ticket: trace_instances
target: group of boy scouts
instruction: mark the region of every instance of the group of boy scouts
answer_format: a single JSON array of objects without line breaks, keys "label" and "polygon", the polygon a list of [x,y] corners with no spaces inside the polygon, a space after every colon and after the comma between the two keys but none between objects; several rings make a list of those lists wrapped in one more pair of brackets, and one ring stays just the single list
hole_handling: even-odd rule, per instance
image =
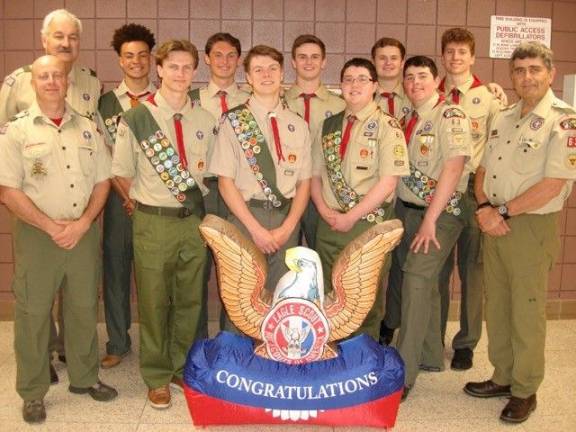
[{"label": "group of boy scouts", "polygon": [[[384,285],[359,331],[390,345],[398,328],[396,345],[405,364],[404,400],[414,386],[419,371],[442,372],[450,277],[455,258],[462,285],[460,328],[453,341],[452,370],[471,369],[474,349],[480,338],[484,298],[492,376],[487,381],[467,383],[463,391],[476,398],[509,397],[499,418],[514,423],[525,421],[536,407],[536,393],[543,379],[547,277],[559,249],[558,216],[576,178],[576,110],[554,96],[551,87],[555,74],[551,50],[538,42],[522,43],[510,59],[510,76],[519,101],[509,107],[498,85],[485,85],[471,71],[475,58],[474,36],[459,27],[443,32],[441,61],[447,75],[441,80],[435,62],[426,56],[407,57],[403,44],[392,38],[381,38],[372,49],[372,59],[354,58],[345,63],[340,74],[341,98],[320,83],[326,60],[325,44],[314,35],[301,35],[293,42],[291,63],[296,72],[296,83],[283,92],[284,57],[278,50],[261,44],[250,49],[243,60],[249,94],[234,81],[242,53],[239,40],[227,33],[217,33],[207,40],[203,59],[210,69],[210,83],[201,89],[190,89],[200,60],[196,47],[187,40],[167,40],[154,51],[155,37],[144,25],[126,24],[115,31],[112,42],[124,76],[120,86],[104,94],[94,72],[77,65],[83,23],[63,8],[46,15],[40,34],[46,54],[6,77],[0,93],[0,158],[5,162],[0,177],[0,198],[15,216],[14,237],[15,350],[17,362],[17,390],[23,401],[23,418],[29,424],[45,421],[44,395],[59,378],[52,364],[53,351],[67,365],[72,393],[89,395],[96,401],[111,401],[119,393],[99,380],[98,369],[116,367],[130,351],[130,279],[134,261],[140,324],[140,369],[152,408],[165,409],[171,405],[171,390],[183,390],[182,374],[187,352],[195,339],[207,337],[207,286],[212,260],[197,230],[206,212],[226,218],[248,236],[265,255],[270,268],[266,288],[272,290],[285,271],[284,251],[303,242],[318,251],[324,266],[325,290],[331,291],[331,267],[340,251],[353,239],[376,223],[397,217],[404,223],[405,236],[381,275]],[[96,325],[100,266],[100,238],[97,218],[103,208],[104,299],[107,334],[106,355],[99,363]],[[161,87],[155,88],[148,77],[153,56]],[[51,311],[59,295],[58,331]],[[223,312],[220,328],[235,330]]]}]

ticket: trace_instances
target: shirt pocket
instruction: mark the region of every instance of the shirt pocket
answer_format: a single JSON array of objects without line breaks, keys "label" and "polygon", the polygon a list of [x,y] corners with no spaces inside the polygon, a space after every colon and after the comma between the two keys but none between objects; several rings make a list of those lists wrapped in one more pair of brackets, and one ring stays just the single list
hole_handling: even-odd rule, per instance
[{"label": "shirt pocket", "polygon": [[[289,145],[284,145],[282,153],[284,160],[280,160],[279,166],[282,175],[289,178],[298,178],[298,175],[303,163],[303,157],[311,157],[311,154],[305,155],[304,148],[305,147],[292,144]],[[278,158],[274,151],[272,155],[273,158]]]},{"label": "shirt pocket", "polygon": [[472,140],[476,141],[481,140],[486,134],[487,120],[487,116],[485,115],[483,116],[478,116],[470,117],[470,122]]},{"label": "shirt pocket", "polygon": [[53,167],[52,164],[52,155],[53,149],[50,144],[43,142],[39,142],[37,143],[28,143],[24,145],[23,151],[22,156],[23,154],[25,173],[33,178],[39,179],[45,177],[51,173]]},{"label": "shirt pocket", "polygon": [[522,174],[527,174],[539,172],[546,160],[543,143],[539,140],[530,138],[521,138],[512,155],[512,170],[517,173]]}]

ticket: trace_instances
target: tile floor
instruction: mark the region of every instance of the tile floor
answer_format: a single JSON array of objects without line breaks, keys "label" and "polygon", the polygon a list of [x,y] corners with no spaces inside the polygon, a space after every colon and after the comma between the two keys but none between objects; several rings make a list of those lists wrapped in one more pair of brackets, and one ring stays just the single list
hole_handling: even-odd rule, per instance
[{"label": "tile floor", "polygon": [[[537,411],[524,424],[512,426],[501,423],[497,418],[505,403],[505,399],[480,400],[468,397],[461,390],[468,380],[483,380],[490,376],[491,368],[487,358],[485,336],[481,341],[476,353],[474,369],[464,372],[422,373],[409,398],[401,407],[394,432],[433,432],[468,431],[489,432],[511,430],[526,432],[576,432],[576,320],[566,321],[549,321],[546,354],[546,377],[538,395],[539,403]],[[101,372],[101,379],[119,389],[120,395],[116,401],[108,404],[95,402],[87,396],[72,395],[67,391],[68,381],[64,364],[55,362],[60,378],[60,384],[52,386],[45,400],[48,418],[44,425],[28,426],[21,419],[21,401],[15,391],[15,359],[12,346],[13,331],[11,322],[0,322],[0,432],[14,432],[28,430],[42,431],[121,432],[194,431],[183,395],[176,393],[171,410],[161,411],[151,409],[146,402],[146,388],[139,377],[137,355],[132,352],[118,368]],[[329,431],[328,427],[249,426],[241,427],[206,427],[207,432],[268,431]],[[106,338],[104,324],[99,324],[100,348],[103,349]],[[354,432],[371,429],[364,428],[334,428],[338,431]],[[448,336],[455,334],[456,322],[449,322]],[[137,324],[132,330],[137,353]],[[447,352],[446,361],[448,367],[451,352]]]}]

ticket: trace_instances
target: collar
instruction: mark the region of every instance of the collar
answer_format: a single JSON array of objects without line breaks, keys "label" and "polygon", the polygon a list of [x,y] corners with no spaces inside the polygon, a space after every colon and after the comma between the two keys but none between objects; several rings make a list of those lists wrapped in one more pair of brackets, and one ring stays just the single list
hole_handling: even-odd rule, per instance
[{"label": "collar", "polygon": [[193,105],[188,96],[184,105],[181,110],[175,111],[168,103],[165,98],[161,94],[159,90],[150,97],[154,100],[154,103],[150,102],[158,108],[160,112],[163,119],[167,121],[172,120],[174,114],[179,113],[186,119],[190,120],[192,115],[192,111]]},{"label": "collar", "polygon": [[439,103],[440,95],[438,92],[434,92],[434,93],[424,104],[419,107],[415,109],[419,116],[420,117],[433,110]]},{"label": "collar", "polygon": [[[353,115],[360,121],[364,121],[370,117],[378,108],[377,103],[376,105],[375,101],[372,101],[369,103],[357,113]],[[346,120],[349,115],[352,114],[348,109],[346,109],[344,119]]]},{"label": "collar", "polygon": [[230,85],[229,87],[222,89],[216,85],[212,80],[208,84],[207,88],[208,96],[211,98],[216,97],[218,92],[222,90],[223,90],[230,96],[234,96],[237,92],[238,94],[239,90],[238,86],[235,82]]},{"label": "collar", "polygon": [[[285,96],[290,99],[296,99],[304,92],[297,84],[293,84],[285,93]],[[314,93],[318,98],[324,101],[330,97],[330,92],[322,83]]]},{"label": "collar", "polygon": [[[404,91],[403,87],[402,80],[399,80],[396,84],[395,86],[390,93],[394,94],[398,96],[403,97],[404,95]],[[377,92],[378,95],[382,95],[381,94],[386,91],[384,90],[379,86]]]},{"label": "collar", "polygon": [[284,111],[283,105],[280,99],[277,106],[272,110],[270,110],[261,103],[253,96],[251,96],[247,103],[253,113],[258,117],[263,118],[267,118],[269,113],[272,112],[276,113],[277,116]]},{"label": "collar", "polygon": [[[469,90],[483,85],[480,79],[476,75],[470,74],[468,78],[467,78],[465,82],[456,87],[462,94],[466,94]],[[447,76],[442,79],[438,88],[438,91],[446,95],[448,87],[451,91],[454,86],[452,86],[450,81]]]},{"label": "collar", "polygon": [[[132,93],[126,84],[127,83],[123,80],[118,86],[116,90],[116,95],[119,96],[124,95],[127,93]],[[142,95],[149,93],[151,94],[156,92],[156,87],[151,83],[153,82],[149,82],[148,87],[143,91],[138,94],[134,95],[139,98]]]},{"label": "collar", "polygon": [[[555,95],[550,87],[547,92],[532,111],[524,117],[528,117],[530,115],[534,115],[542,118],[546,118],[549,114],[551,110],[552,105],[555,99]],[[512,111],[516,113],[516,118],[520,118],[521,111],[522,111],[523,102],[521,99]]]},{"label": "collar", "polygon": [[[28,111],[33,122],[36,122],[37,119],[41,119],[44,123],[52,125],[56,127],[49,117],[44,114],[41,110],[36,100],[35,100],[29,108]],[[68,103],[69,102],[65,102],[65,109],[60,128],[66,123],[70,121],[77,115],[78,115]]]}]

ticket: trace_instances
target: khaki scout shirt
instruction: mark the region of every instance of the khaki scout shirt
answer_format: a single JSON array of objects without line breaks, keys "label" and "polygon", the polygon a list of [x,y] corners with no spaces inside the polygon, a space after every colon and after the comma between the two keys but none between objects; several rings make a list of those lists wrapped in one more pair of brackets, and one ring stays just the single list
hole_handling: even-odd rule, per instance
[{"label": "khaki scout shirt", "polygon": [[[90,69],[74,65],[72,68],[68,77],[68,86],[66,100],[76,112],[84,116],[95,119],[101,87],[100,81]],[[24,110],[31,106],[35,99],[35,94],[31,84],[31,75],[30,67],[26,66],[18,69],[6,77],[0,91],[0,124],[4,123],[19,112]]]},{"label": "khaki scout shirt", "polygon": [[405,94],[403,87],[402,81],[401,79],[392,92],[394,99],[394,113],[389,112],[388,99],[381,96],[383,90],[379,88],[376,93],[375,100],[378,105],[384,112],[394,116],[398,119],[400,119],[411,112],[412,108],[411,102]]},{"label": "khaki scout shirt", "polygon": [[[426,176],[438,181],[446,160],[459,156],[465,156],[467,162],[472,154],[471,137],[468,118],[460,108],[439,102],[440,94],[434,94],[431,98],[416,110],[419,116],[417,123],[414,127],[408,147],[409,162]],[[401,200],[421,206],[427,206],[426,202],[413,193],[401,179],[398,184],[397,193]],[[469,173],[465,167],[455,190],[462,192],[466,191]],[[404,124],[408,123],[409,116],[404,118]]]},{"label": "khaki scout shirt", "polygon": [[[214,82],[210,81],[208,85],[201,88],[199,92],[200,96],[200,101],[201,107],[209,112],[214,117],[214,121],[218,121],[222,114],[220,97],[217,93],[221,90]],[[227,107],[230,109],[246,102],[249,98],[250,94],[240,89],[236,83],[223,90],[227,93],[226,100]]]},{"label": "khaki scout shirt", "polygon": [[[273,111],[276,115],[283,155],[285,160],[278,160],[273,134],[269,117],[269,110],[252,95],[247,105],[254,116],[264,136],[276,169],[276,186],[285,198],[294,198],[299,181],[311,178],[311,142],[307,124],[296,114],[279,103]],[[219,131],[209,165],[209,171],[219,176],[232,178],[245,201],[252,199],[267,200],[266,196],[251,169],[229,120],[225,117],[221,122]]]},{"label": "khaki scout shirt", "polygon": [[576,178],[576,109],[556,97],[550,89],[546,94],[533,111],[521,118],[522,101],[501,111],[491,126],[487,146],[481,164],[486,170],[483,189],[491,203],[497,205],[508,202],[521,194],[544,178],[556,178],[569,180],[559,195],[540,208],[528,213],[543,214],[560,211],[571,190],[573,182]]},{"label": "khaki scout shirt", "polygon": [[[322,84],[315,93],[317,96],[310,99],[310,134],[312,138],[316,136],[317,132],[325,118],[327,118],[344,110],[346,105],[343,99],[330,91]],[[284,97],[290,109],[304,119],[305,111],[304,98],[299,96],[304,92],[301,88],[295,84],[284,93]]]},{"label": "khaki scout shirt", "polygon": [[[360,196],[366,195],[373,186],[386,176],[403,176],[409,174],[408,158],[404,136],[396,119],[382,111],[375,102],[371,102],[359,112],[355,114],[356,119],[351,130],[350,138],[342,163],[342,174],[348,185]],[[322,137],[322,129],[315,137],[313,148],[313,176],[322,176],[322,195],[325,202],[331,209],[342,210],[333,192],[327,170],[323,152]],[[342,133],[343,135],[347,122],[347,118],[350,113],[346,112],[344,118]],[[394,197],[390,196],[387,201],[392,201]]]},{"label": "khaki scout shirt", "polygon": [[[479,84],[479,80],[475,80],[475,76],[471,75],[466,81],[457,87],[459,91],[459,105],[470,119],[470,126],[472,142],[472,156],[468,162],[467,169],[471,172],[476,172],[477,168],[480,163],[488,137],[488,130],[490,122],[499,111],[501,107],[501,103],[490,91],[485,85]],[[453,104],[451,92],[454,87],[446,77],[440,84],[439,91],[445,95],[446,103],[450,105]]]},{"label": "khaki scout shirt", "polygon": [[110,157],[103,140],[94,123],[77,113],[67,104],[62,121],[59,127],[43,114],[37,104],[33,102],[30,108],[18,114],[14,120],[4,125],[0,132],[0,158],[3,162],[3,167],[0,171],[0,185],[22,190],[41,211],[53,219],[76,220],[82,215],[89,201],[95,185],[110,178]]},{"label": "khaki scout shirt", "polygon": [[[131,93],[124,80],[122,81],[119,86],[111,91],[114,93],[124,112],[131,108],[131,99],[128,93]],[[101,131],[103,131],[106,142],[111,148],[114,144],[114,143],[102,118],[99,112],[97,112],[97,123]],[[148,87],[138,95],[134,95],[141,102],[145,101],[149,96],[157,91],[156,87],[151,83],[149,83]]]},{"label": "khaki scout shirt", "polygon": [[[208,193],[208,189],[202,184],[202,179],[206,171],[206,157],[208,149],[214,137],[213,127],[214,121],[211,115],[205,110],[196,105],[193,106],[189,99],[182,109],[178,111],[173,110],[161,94],[158,92],[153,96],[157,106],[148,101],[142,102],[149,110],[161,129],[168,138],[177,154],[178,148],[173,116],[178,113],[182,114],[181,120],[188,170],[199,186],[204,196]],[[133,178],[129,196],[142,204],[164,207],[181,207],[181,205],[171,193],[149,161],[131,130],[122,119],[118,128],[112,167],[112,175],[122,177]]]}]

